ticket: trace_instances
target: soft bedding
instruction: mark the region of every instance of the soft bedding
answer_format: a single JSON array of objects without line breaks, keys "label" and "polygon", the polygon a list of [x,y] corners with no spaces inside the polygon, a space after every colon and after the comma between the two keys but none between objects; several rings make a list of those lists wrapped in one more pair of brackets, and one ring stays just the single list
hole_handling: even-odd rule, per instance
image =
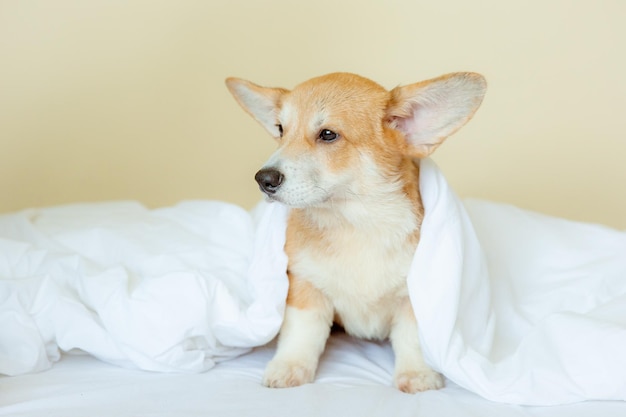
[{"label": "soft bedding", "polygon": [[458,384],[491,400],[517,404],[554,405],[594,399],[611,400],[626,400],[626,260],[626,233],[595,225],[577,223],[525,211],[509,206],[481,201],[460,201],[432,160],[423,160],[420,183],[425,211],[421,237],[409,277],[409,289],[420,329],[422,343],[429,362]]},{"label": "soft bedding", "polygon": [[112,366],[88,356],[66,355],[48,371],[0,379],[0,416],[45,417],[205,417],[209,416],[230,417],[332,417],[336,416],[381,417],[600,417],[623,417],[626,413],[626,403],[614,401],[595,401],[552,407],[522,407],[488,401],[447,380],[445,389],[412,395],[402,393],[391,386],[394,356],[389,344],[357,340],[340,333],[332,335],[321,362],[316,382],[292,389],[269,389],[262,386],[260,380],[265,366],[273,354],[274,345],[257,348],[250,353],[218,364],[208,372],[196,374],[143,372]]},{"label": "soft bedding", "polygon": [[240,208],[225,202],[184,202],[174,207],[150,210],[134,202],[87,204],[28,210],[0,217],[0,374],[13,375],[44,370],[59,358],[59,350],[79,349],[110,363],[152,371],[201,372],[211,368],[218,361],[234,357],[272,339],[280,327],[287,288],[285,273],[286,259],[282,251],[284,235],[277,206],[266,207],[252,216]]},{"label": "soft bedding", "polygon": [[[59,358],[59,351],[79,349],[112,364],[152,371],[205,371],[226,358],[213,370],[188,380],[220,384],[219,369],[236,369],[231,389],[241,388],[260,403],[279,407],[282,402],[310,401],[322,393],[343,392],[342,377],[351,374],[354,354],[334,366],[322,367],[316,384],[290,390],[265,390],[259,386],[261,364],[254,366],[254,383],[247,380],[246,356],[234,358],[272,339],[280,325],[286,292],[285,259],[282,249],[287,209],[277,204],[261,204],[252,217],[240,209],[223,203],[189,202],[169,209],[148,210],[134,203],[84,205],[27,211],[0,217],[0,372],[11,376],[44,369]],[[457,198],[432,160],[423,160],[421,168],[421,189],[426,215],[408,282],[426,360],[446,376],[450,385],[445,391],[420,394],[408,401],[417,408],[433,397],[439,406],[460,392],[478,402],[471,392],[497,402],[533,405],[565,404],[588,400],[615,400],[591,409],[626,413],[626,356],[626,233],[599,226],[575,223],[523,211],[509,206]],[[347,386],[366,384],[368,389],[357,389],[353,406],[389,396],[390,362],[367,369]],[[25,375],[1,380],[6,388],[35,377]],[[385,378],[371,378],[372,368],[384,372]],[[150,374],[159,381],[184,378]],[[338,401],[336,414],[352,410]],[[368,343],[343,338],[358,347]],[[79,360],[63,360],[72,369]],[[333,389],[323,381],[339,382]]]}]

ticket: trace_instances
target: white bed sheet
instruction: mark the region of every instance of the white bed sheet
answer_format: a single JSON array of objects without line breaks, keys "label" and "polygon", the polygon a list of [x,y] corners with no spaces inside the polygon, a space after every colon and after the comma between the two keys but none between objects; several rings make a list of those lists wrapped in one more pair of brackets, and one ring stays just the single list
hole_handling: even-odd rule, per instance
[{"label": "white bed sheet", "polygon": [[200,416],[270,416],[274,417],[341,416],[373,416],[518,417],[527,416],[550,417],[622,417],[626,415],[626,402],[615,401],[589,402],[551,407],[528,407],[490,402],[448,381],[445,389],[409,395],[392,388],[393,354],[389,344],[363,341],[338,333],[332,336],[322,359],[316,382],[299,387],[287,389],[267,389],[260,384],[262,372],[273,353],[273,345],[258,348],[246,355],[221,363],[205,373],[157,373],[119,368],[86,355],[65,355],[52,369],[40,373],[0,378],[0,416],[39,417],[160,416],[177,417]]}]

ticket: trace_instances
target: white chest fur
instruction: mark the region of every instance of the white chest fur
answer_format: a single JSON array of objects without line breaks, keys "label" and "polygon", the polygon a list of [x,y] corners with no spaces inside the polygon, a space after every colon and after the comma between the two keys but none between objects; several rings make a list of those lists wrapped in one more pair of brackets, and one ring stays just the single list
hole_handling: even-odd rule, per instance
[{"label": "white chest fur", "polygon": [[319,229],[319,236],[296,249],[290,258],[290,271],[299,278],[307,280],[324,293],[334,306],[336,321],[343,325],[347,332],[359,337],[381,339],[388,337],[394,314],[401,302],[407,295],[406,277],[413,257],[417,240],[415,235],[418,222],[409,201],[401,200],[394,204],[390,212],[382,213],[371,207],[364,211],[358,222],[347,222],[335,213],[331,219],[322,219],[330,223]]}]

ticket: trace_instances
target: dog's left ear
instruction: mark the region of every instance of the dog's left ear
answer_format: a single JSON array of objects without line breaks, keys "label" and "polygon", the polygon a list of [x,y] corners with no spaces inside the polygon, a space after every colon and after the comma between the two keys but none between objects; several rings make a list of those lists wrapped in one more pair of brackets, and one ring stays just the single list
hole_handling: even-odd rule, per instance
[{"label": "dog's left ear", "polygon": [[482,75],[475,73],[454,73],[410,85],[397,87],[390,92],[391,97],[387,110],[387,119],[391,127],[398,130],[404,134],[408,142],[410,154],[419,157],[425,157],[429,155],[447,138],[469,121],[480,105],[486,91],[486,81]]}]

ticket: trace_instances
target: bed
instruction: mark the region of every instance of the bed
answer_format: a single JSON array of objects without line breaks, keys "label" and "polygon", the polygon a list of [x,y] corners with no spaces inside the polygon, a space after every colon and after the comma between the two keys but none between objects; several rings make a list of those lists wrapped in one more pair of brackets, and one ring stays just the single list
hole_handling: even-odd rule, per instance
[{"label": "bed", "polygon": [[48,416],[52,417],[97,416],[263,416],[373,416],[520,417],[524,416],[565,417],[586,417],[590,416],[621,417],[626,414],[626,404],[618,401],[592,401],[552,407],[530,407],[504,404],[488,401],[448,381],[445,389],[413,395],[403,394],[390,386],[393,367],[393,355],[388,344],[357,340],[336,332],[331,338],[315,383],[292,389],[268,389],[260,385],[260,379],[265,365],[272,355],[273,345],[261,347],[238,358],[223,362],[205,373],[156,373],[125,369],[108,364],[86,355],[66,355],[48,371],[0,379],[0,415],[13,416]]},{"label": "bed", "polygon": [[445,389],[409,395],[392,388],[393,354],[388,343],[358,340],[337,331],[331,336],[314,383],[290,389],[266,389],[260,384],[262,371],[274,352],[274,337],[280,327],[286,292],[284,231],[287,209],[277,204],[262,203],[251,213],[225,202],[191,201],[152,211],[135,202],[109,202],[25,210],[0,217],[0,374],[0,416],[163,416],[320,415],[406,416],[421,415],[468,416],[626,416],[626,233],[600,226],[570,222],[490,202],[458,199],[433,161],[423,160],[420,183],[426,213],[420,242],[408,280],[426,360],[447,377]]}]

